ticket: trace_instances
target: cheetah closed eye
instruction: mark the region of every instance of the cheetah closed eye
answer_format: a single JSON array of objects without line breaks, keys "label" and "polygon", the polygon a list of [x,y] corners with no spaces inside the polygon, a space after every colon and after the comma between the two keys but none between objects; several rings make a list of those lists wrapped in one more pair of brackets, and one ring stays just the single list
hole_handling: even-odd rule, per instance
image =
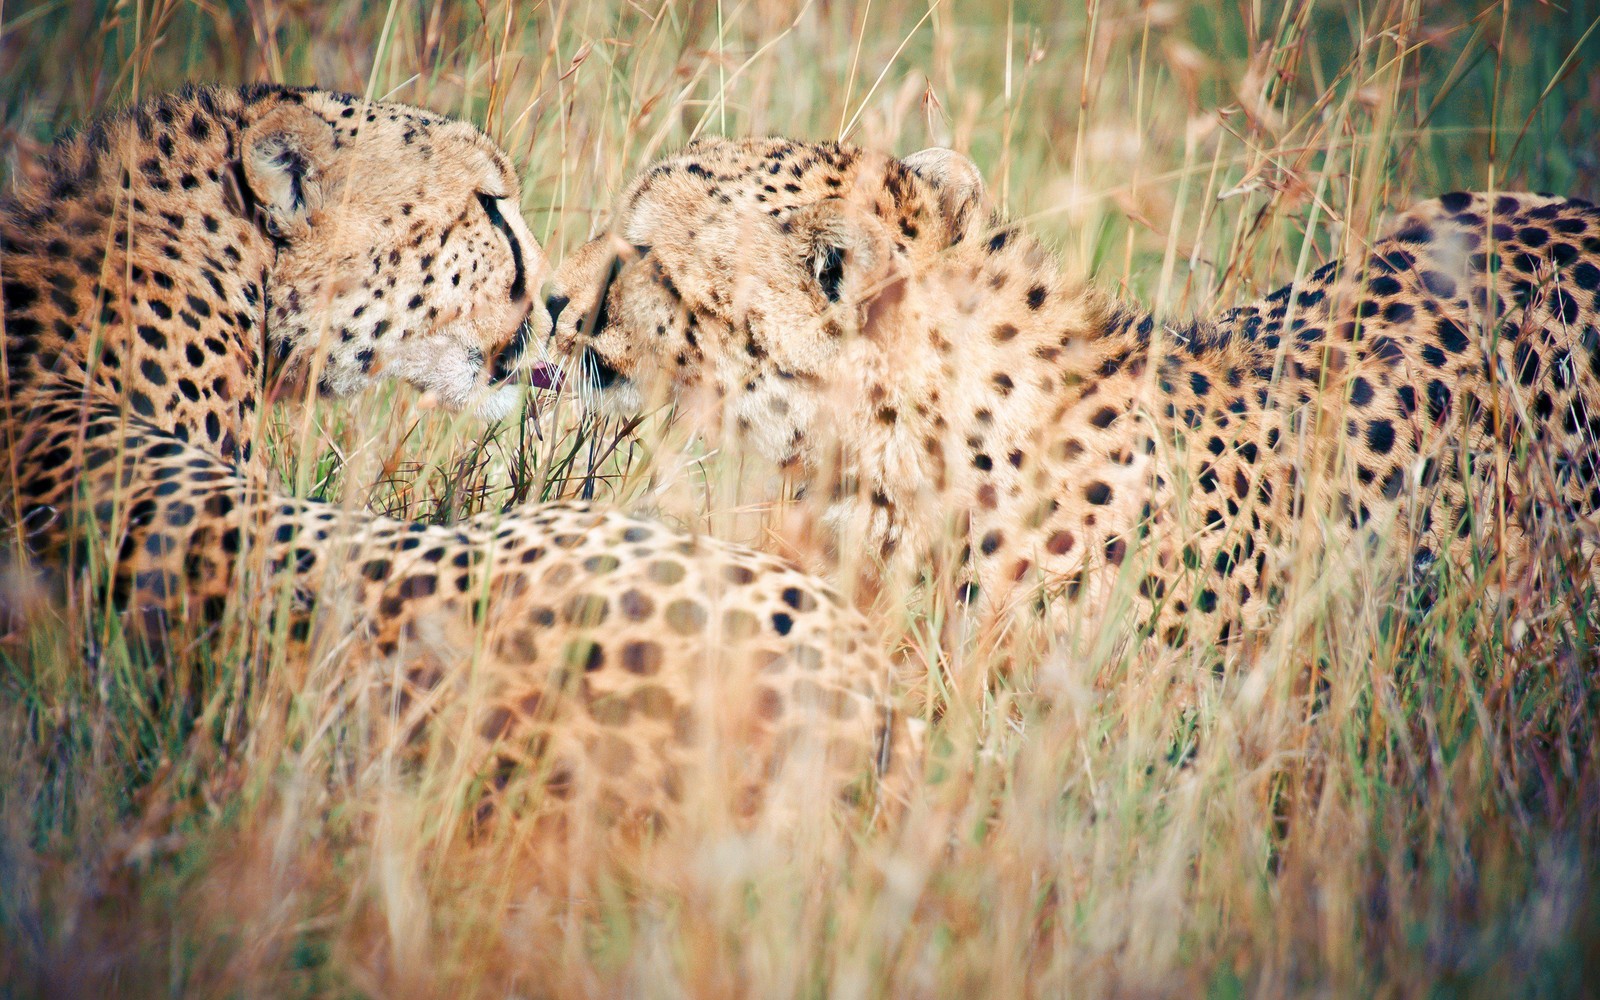
[{"label": "cheetah closed eye", "polygon": [[1222,640],[1270,621],[1296,560],[1311,550],[1335,569],[1365,552],[1386,550],[1398,569],[1467,563],[1473,549],[1508,554],[1506,579],[1593,578],[1590,566],[1540,567],[1541,553],[1580,553],[1572,538],[1600,509],[1596,441],[1600,428],[1600,211],[1584,202],[1541,196],[1452,194],[1412,209],[1377,243],[1255,303],[1208,319],[1166,322],[1068,278],[1041,245],[987,208],[978,171],[965,157],[936,148],[899,160],[838,143],[703,140],[647,169],[624,194],[613,230],[562,264],[555,341],[607,398],[624,403],[694,390],[720,400],[723,425],[799,475],[845,537],[866,540],[892,573],[908,576],[942,557],[966,597],[997,610],[1047,600],[1058,622],[1125,606],[1131,632],[1174,644]]},{"label": "cheetah closed eye", "polygon": [[[290,642],[343,641],[349,690],[379,699],[373,716],[412,742],[462,741],[497,790],[519,769],[541,775],[547,809],[610,828],[653,827],[726,791],[729,805],[753,814],[773,777],[796,761],[831,794],[853,794],[878,773],[905,773],[905,726],[889,708],[886,664],[866,623],[822,583],[760,554],[589,505],[549,504],[447,527],[410,523],[287,496],[271,488],[254,437],[269,382],[308,378],[328,394],[352,394],[379,377],[401,377],[451,406],[503,412],[501,381],[516,371],[528,334],[543,335],[542,311],[525,324],[544,260],[517,213],[518,186],[505,155],[472,126],[418,109],[307,89],[186,89],[96,121],[59,146],[42,179],[0,205],[6,370],[1,429],[6,433],[5,518],[37,564],[59,575],[80,571],[90,550],[110,569],[113,600],[158,641],[190,615],[214,623],[226,607],[279,607]],[[725,782],[695,781],[700,768],[726,765]]]}]

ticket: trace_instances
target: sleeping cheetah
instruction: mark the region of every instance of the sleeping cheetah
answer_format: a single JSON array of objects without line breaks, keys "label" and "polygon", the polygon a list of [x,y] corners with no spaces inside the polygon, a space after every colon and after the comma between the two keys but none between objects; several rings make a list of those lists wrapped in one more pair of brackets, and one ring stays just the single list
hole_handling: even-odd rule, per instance
[{"label": "sleeping cheetah", "polygon": [[551,815],[613,831],[648,828],[720,795],[743,815],[754,815],[771,778],[793,762],[827,792],[856,795],[874,775],[905,773],[905,724],[889,710],[886,664],[865,621],[825,585],[762,554],[584,504],[550,504],[440,528],[286,496],[270,484],[256,445],[257,417],[268,390],[296,383],[343,396],[381,377],[401,377],[451,407],[503,413],[526,337],[545,334],[544,312],[528,313],[546,262],[518,215],[518,183],[504,154],[473,127],[419,109],[308,89],[188,89],[95,121],[59,146],[41,181],[0,205],[6,376],[0,423],[6,437],[3,503],[10,549],[61,575],[108,566],[112,600],[152,639],[183,631],[179,621],[219,622],[225,607],[278,609],[269,617],[297,648],[333,649],[346,663],[348,690],[377,699],[374,713],[397,737],[464,748],[494,792],[524,770],[536,775]]},{"label": "sleeping cheetah", "polygon": [[[839,143],[703,140],[645,170],[625,194],[611,234],[591,242],[559,269],[555,343],[616,406],[687,392],[714,399],[721,425],[796,475],[844,538],[863,539],[891,574],[945,566],[957,595],[996,610],[1047,603],[1061,625],[1072,608],[1167,645],[1219,642],[1268,622],[1300,555],[1317,552],[1331,572],[1378,547],[1400,555],[1386,564],[1420,572],[1440,557],[1492,559],[1502,583],[1538,577],[1536,553],[1579,553],[1581,545],[1545,545],[1556,532],[1573,539],[1600,507],[1596,442],[1600,422],[1600,212],[1586,203],[1542,196],[1452,194],[1414,209],[1368,251],[1211,320],[1165,321],[1062,276],[1051,254],[987,208],[977,168],[959,154],[935,148],[898,160]],[[1587,566],[1572,566],[1571,579],[1593,579]]]}]

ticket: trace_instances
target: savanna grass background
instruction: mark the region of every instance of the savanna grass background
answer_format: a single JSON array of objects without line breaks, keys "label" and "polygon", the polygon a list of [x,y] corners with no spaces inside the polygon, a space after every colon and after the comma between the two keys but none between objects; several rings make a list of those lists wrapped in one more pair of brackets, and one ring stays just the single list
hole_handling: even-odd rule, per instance
[{"label": "savanna grass background", "polygon": [[[1026,626],[950,628],[949,609],[922,592],[881,596],[887,641],[924,677],[914,694],[930,723],[929,801],[886,830],[848,823],[843,840],[711,829],[678,865],[551,892],[518,865],[516,817],[467,836],[462,796],[445,784],[374,780],[321,687],[274,681],[272,653],[183,646],[156,655],[118,638],[116,623],[75,592],[8,638],[0,662],[0,995],[840,995],[1570,996],[1600,993],[1600,708],[1593,587],[1581,572],[1565,582],[1564,608],[1512,618],[1480,602],[1477,576],[1430,581],[1431,613],[1377,570],[1320,580],[1310,560],[1278,630],[1213,672],[1205,650],[1153,664],[1090,622],[1064,642]],[[128,1],[0,4],[0,176],[34,171],[51,138],[98,109],[191,80],[307,82],[423,104],[479,122],[510,151],[525,175],[523,211],[553,260],[605,226],[609,202],[636,169],[698,134],[772,133],[851,140],[904,153],[939,143],[971,154],[1000,204],[1056,244],[1066,268],[1177,313],[1241,303],[1373,237],[1394,209],[1451,188],[1533,189],[1600,197],[1600,12],[1590,0],[1461,2],[776,2],[769,0],[422,3]],[[409,391],[389,390],[350,404],[273,411],[273,461],[298,492],[438,522],[541,497],[593,496],[762,544],[780,545],[770,491],[747,480],[737,452],[694,442],[661,412],[630,428],[588,417],[570,394],[535,398],[523,418],[492,427],[419,410]]]}]

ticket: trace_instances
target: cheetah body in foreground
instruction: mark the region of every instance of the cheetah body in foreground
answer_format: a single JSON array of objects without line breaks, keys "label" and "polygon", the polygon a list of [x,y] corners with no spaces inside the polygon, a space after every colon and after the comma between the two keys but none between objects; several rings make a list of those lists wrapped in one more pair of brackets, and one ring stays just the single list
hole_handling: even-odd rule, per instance
[{"label": "cheetah body in foreground", "polygon": [[1508,591],[1542,573],[1590,579],[1587,566],[1536,567],[1541,552],[1578,552],[1581,546],[1544,543],[1580,531],[1600,506],[1600,212],[1586,203],[1532,195],[1450,195],[1415,208],[1369,250],[1248,305],[1202,321],[1164,322],[1063,277],[1049,252],[986,208],[976,167],[946,149],[895,159],[846,146],[773,140],[701,141],[647,169],[626,193],[611,230],[561,265],[555,343],[617,403],[634,407],[652,393],[715,397],[723,426],[799,477],[809,497],[823,497],[840,539],[863,540],[892,575],[945,567],[958,593],[1000,611],[1048,602],[1058,623],[1115,621],[1174,645],[1221,640],[1267,623],[1307,552],[1346,577],[1375,549],[1402,571],[1485,560]]},{"label": "cheetah body in foreground", "polygon": [[[149,637],[167,642],[185,620],[271,619],[304,658],[306,643],[339,659],[352,695],[376,698],[373,716],[398,737],[462,749],[494,789],[526,770],[565,828],[652,828],[682,809],[724,803],[752,814],[770,778],[792,762],[829,794],[857,791],[876,772],[905,765],[904,725],[887,710],[887,667],[864,620],[821,583],[758,553],[580,503],[537,506],[441,528],[287,496],[272,487],[255,442],[258,415],[269,386],[314,385],[325,394],[351,394],[379,376],[404,378],[451,407],[504,412],[506,389],[491,382],[516,370],[543,258],[517,213],[518,186],[505,155],[473,127],[420,110],[318,91],[190,89],[97,121],[60,145],[41,182],[0,206],[6,364],[4,505],[10,548],[59,573],[106,565],[115,601]],[[734,759],[713,782],[704,769]]]}]

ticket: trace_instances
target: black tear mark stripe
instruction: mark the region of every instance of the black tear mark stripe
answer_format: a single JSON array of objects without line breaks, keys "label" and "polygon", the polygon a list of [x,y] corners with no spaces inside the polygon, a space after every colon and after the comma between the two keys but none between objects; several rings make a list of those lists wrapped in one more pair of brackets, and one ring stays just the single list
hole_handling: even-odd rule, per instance
[{"label": "black tear mark stripe", "polygon": [[603,283],[597,303],[592,325],[589,331],[589,337],[598,337],[609,323],[609,297],[612,286],[624,267],[624,261],[620,255],[613,258]]},{"label": "black tear mark stripe", "polygon": [[499,208],[496,199],[488,195],[480,193],[478,197],[492,225],[504,235],[510,245],[514,266],[514,277],[510,292],[513,299],[521,299],[526,291],[526,275],[522,251],[518,240]]}]

